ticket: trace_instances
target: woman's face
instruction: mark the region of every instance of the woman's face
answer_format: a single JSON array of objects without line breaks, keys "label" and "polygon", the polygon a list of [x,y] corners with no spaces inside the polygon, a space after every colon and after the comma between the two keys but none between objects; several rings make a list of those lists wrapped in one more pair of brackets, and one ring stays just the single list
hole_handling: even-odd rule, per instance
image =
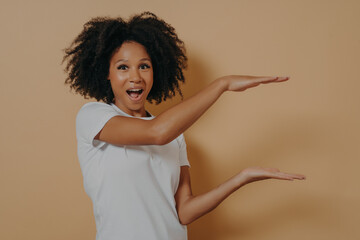
[{"label": "woman's face", "polygon": [[144,46],[136,42],[124,42],[121,46],[114,54],[110,60],[109,76],[108,77],[110,81],[115,98],[115,105],[128,114],[137,117],[145,117],[146,113],[144,105],[153,84],[153,70],[151,60]]}]

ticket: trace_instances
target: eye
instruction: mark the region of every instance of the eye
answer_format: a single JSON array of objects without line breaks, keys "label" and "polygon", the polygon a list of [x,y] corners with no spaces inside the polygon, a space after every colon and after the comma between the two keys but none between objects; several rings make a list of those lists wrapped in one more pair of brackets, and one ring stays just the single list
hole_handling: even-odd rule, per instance
[{"label": "eye", "polygon": [[151,68],[149,64],[141,64],[139,68],[145,70],[143,69],[147,69]]},{"label": "eye", "polygon": [[117,69],[122,70],[127,70],[128,68],[128,66],[126,65],[119,65],[117,68]]}]

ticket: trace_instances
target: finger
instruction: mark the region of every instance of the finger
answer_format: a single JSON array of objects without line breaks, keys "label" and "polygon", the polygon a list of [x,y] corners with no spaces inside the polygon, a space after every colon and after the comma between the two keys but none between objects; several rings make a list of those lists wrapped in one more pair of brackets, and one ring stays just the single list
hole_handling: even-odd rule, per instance
[{"label": "finger", "polygon": [[302,174],[288,173],[284,173],[283,171],[283,173],[293,177],[296,178],[300,178],[305,179],[306,177],[306,176]]},{"label": "finger", "polygon": [[279,172],[278,175],[282,177],[294,179],[300,180],[304,180],[307,178],[304,175],[300,174],[295,174],[287,173]]},{"label": "finger", "polygon": [[301,180],[305,180],[306,178],[306,176],[304,175],[296,174],[292,174],[292,177],[295,179]]},{"label": "finger", "polygon": [[269,177],[274,178],[272,179],[287,180],[291,180],[289,181],[298,180],[304,180],[305,178],[305,176],[300,174],[292,174],[281,172],[274,172],[270,174],[269,173]]},{"label": "finger", "polygon": [[291,181],[295,180],[293,178],[286,175],[280,174],[273,174],[268,177],[272,179],[283,180],[287,180]]},{"label": "finger", "polygon": [[289,80],[289,77],[278,77],[274,80],[263,81],[262,83],[266,83],[265,84],[267,83],[278,82],[283,82]]},{"label": "finger", "polygon": [[290,79],[289,77],[277,77],[279,78],[275,81],[278,82],[282,82],[286,81]]},{"label": "finger", "polygon": [[255,79],[255,82],[258,83],[266,83],[273,82],[278,80],[278,77],[274,76],[270,77],[259,77]]}]

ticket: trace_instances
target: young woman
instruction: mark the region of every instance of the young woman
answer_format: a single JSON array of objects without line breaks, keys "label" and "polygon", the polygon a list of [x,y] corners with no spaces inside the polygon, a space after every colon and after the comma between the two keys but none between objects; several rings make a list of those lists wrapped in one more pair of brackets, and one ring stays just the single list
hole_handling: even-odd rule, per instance
[{"label": "young woman", "polygon": [[65,52],[66,70],[68,74],[66,81],[75,91],[86,97],[94,98],[98,101],[85,104],[80,110],[76,119],[76,132],[78,144],[78,155],[84,179],[85,190],[92,200],[97,230],[96,240],[142,239],[153,240],[182,240],[187,239],[186,225],[212,210],[231,194],[242,186],[255,181],[273,178],[285,180],[304,179],[304,175],[283,173],[276,169],[262,168],[247,168],[209,192],[196,196],[192,195],[185,140],[182,133],[189,127],[226,91],[243,91],[261,84],[282,82],[289,79],[284,77],[225,76],[217,79],[197,94],[155,117],[146,111],[144,105],[146,101],[159,103],[174,96],[177,91],[180,95],[179,83],[184,81],[183,70],[186,66],[186,58],[184,45],[171,26],[151,13],[145,12],[126,21],[120,18],[95,18],[85,24],[83,30]]}]

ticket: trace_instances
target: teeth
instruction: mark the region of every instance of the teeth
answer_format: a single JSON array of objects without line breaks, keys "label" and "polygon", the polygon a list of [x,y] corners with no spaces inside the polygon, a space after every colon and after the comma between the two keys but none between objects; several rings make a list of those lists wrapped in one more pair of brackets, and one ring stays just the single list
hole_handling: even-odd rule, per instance
[{"label": "teeth", "polygon": [[141,92],[143,90],[141,89],[132,89],[128,90],[128,92]]}]

